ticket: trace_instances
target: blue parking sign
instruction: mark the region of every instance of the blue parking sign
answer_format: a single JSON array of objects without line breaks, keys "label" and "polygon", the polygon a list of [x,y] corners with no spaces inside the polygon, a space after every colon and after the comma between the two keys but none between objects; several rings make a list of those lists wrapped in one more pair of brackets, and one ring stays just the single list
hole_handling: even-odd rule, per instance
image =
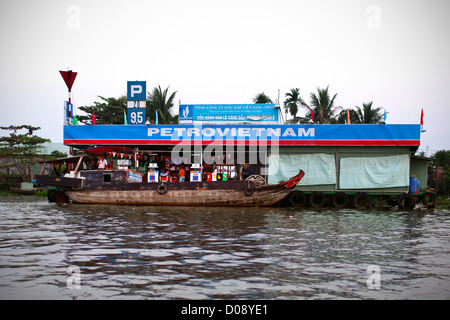
[{"label": "blue parking sign", "polygon": [[146,81],[128,81],[127,84],[127,100],[130,101],[146,101]]},{"label": "blue parking sign", "polygon": [[128,123],[131,124],[145,124],[146,120],[146,109],[144,108],[129,108],[127,109],[127,113]]}]

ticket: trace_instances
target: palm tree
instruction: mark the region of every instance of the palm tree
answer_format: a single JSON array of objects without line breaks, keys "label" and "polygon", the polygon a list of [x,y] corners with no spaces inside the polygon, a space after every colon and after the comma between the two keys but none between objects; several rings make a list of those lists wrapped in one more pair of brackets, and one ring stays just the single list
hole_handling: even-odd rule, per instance
[{"label": "palm tree", "polygon": [[[347,123],[347,119],[348,117],[347,113],[347,109],[344,109],[338,114],[336,118],[336,122],[339,124]],[[355,124],[360,123],[359,120],[359,118],[355,110],[351,109],[348,110],[348,111],[350,115],[350,120],[351,124]]]},{"label": "palm tree", "polygon": [[334,113],[342,109],[341,107],[335,105],[335,101],[337,94],[337,92],[331,99],[328,92],[328,86],[324,89],[317,88],[317,94],[313,93],[310,94],[311,102],[311,107],[314,112],[315,119],[317,119],[319,124],[331,123],[336,122]]},{"label": "palm tree", "polygon": [[168,97],[168,92],[169,86],[163,91],[159,85],[154,88],[147,101],[147,105],[146,109],[147,113],[147,119],[150,121],[156,121],[156,111],[158,114],[158,124],[173,124],[178,122],[178,116],[173,116],[170,111],[174,105],[174,101],[176,93],[176,91],[169,96]]},{"label": "palm tree", "polygon": [[303,99],[301,98],[300,93],[300,89],[298,88],[294,88],[290,90],[292,91],[287,93],[284,95],[288,98],[284,101],[284,105],[285,111],[290,113],[294,118],[295,121],[296,117],[296,116],[298,112],[299,106],[307,106]]},{"label": "palm tree", "polygon": [[382,109],[381,107],[377,108],[372,108],[373,101],[372,103],[372,101],[368,103],[363,103],[363,104],[362,108],[358,106],[356,106],[356,113],[358,117],[358,123],[371,124],[375,124],[381,122],[384,117],[384,114],[382,113]]},{"label": "palm tree", "polygon": [[274,102],[263,92],[258,94],[253,98],[253,102],[256,104],[271,104]]}]

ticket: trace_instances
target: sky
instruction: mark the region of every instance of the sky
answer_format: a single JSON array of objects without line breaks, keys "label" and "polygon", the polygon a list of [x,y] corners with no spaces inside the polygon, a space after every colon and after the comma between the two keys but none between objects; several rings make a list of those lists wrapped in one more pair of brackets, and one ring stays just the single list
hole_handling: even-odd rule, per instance
[{"label": "sky", "polygon": [[[373,100],[373,106],[386,109],[388,124],[419,124],[422,107],[424,114],[424,129],[419,150],[430,156],[436,151],[450,148],[449,130],[450,48],[450,0],[369,0],[229,0],[225,1],[175,0],[79,1],[51,0],[1,0],[0,5],[0,126],[27,124],[42,127],[35,133],[54,142],[63,142],[63,103],[68,97],[68,90],[58,70],[79,72],[71,90],[76,113],[83,114],[77,108],[99,101],[98,96],[117,97],[126,94],[126,82],[136,80],[147,81],[147,92],[159,85],[176,93],[176,101],[185,104],[228,104],[251,103],[256,94],[263,92],[273,99],[283,101],[291,88],[300,88],[301,97],[309,104],[311,93],[328,86],[331,94],[337,93],[336,104],[346,110]],[[301,109],[298,115],[303,117],[308,110]]]}]

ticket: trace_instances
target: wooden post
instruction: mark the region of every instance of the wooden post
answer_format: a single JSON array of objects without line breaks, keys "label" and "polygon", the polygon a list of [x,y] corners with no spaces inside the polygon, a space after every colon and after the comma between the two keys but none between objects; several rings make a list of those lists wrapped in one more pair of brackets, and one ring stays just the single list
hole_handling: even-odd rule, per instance
[{"label": "wooden post", "polygon": [[80,157],[76,166],[75,170],[74,171],[75,176],[77,172],[81,163],[82,163],[83,157],[84,156],[80,156]]}]

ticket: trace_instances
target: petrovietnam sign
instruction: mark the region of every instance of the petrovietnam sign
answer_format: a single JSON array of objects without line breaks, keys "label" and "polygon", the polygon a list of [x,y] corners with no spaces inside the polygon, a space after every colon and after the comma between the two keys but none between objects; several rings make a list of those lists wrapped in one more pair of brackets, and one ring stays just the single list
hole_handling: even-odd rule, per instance
[{"label": "petrovietnam sign", "polygon": [[376,124],[372,125],[140,125],[136,126],[114,125],[106,125],[64,126],[64,145],[146,145],[209,144],[223,144],[244,145],[255,144],[305,146],[413,146],[420,146],[420,125],[385,125]]}]

